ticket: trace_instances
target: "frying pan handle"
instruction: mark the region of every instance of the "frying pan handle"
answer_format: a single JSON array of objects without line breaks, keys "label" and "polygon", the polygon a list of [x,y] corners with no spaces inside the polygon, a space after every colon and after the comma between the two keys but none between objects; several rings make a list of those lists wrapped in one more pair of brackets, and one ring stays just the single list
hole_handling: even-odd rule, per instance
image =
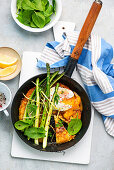
[{"label": "frying pan handle", "polygon": [[72,52],[71,57],[76,59],[78,60],[80,56],[84,46],[89,37],[90,34],[92,30],[98,16],[102,6],[102,2],[99,0],[95,0],[92,5],[87,17],[83,26],[79,35],[79,37],[76,45]]},{"label": "frying pan handle", "polygon": [[78,60],[74,58],[70,57],[69,56],[69,60],[67,65],[64,71],[65,71],[65,75],[69,76],[70,77],[71,77],[74,70],[77,65]]},{"label": "frying pan handle", "polygon": [[79,37],[76,45],[73,50],[73,51],[69,60],[69,62],[65,69],[65,74],[69,76],[71,76],[78,60],[82,52],[84,46],[89,37],[90,34],[92,30],[98,16],[102,6],[102,1],[98,0],[95,0],[92,5],[90,10],[86,19],[79,35]]}]

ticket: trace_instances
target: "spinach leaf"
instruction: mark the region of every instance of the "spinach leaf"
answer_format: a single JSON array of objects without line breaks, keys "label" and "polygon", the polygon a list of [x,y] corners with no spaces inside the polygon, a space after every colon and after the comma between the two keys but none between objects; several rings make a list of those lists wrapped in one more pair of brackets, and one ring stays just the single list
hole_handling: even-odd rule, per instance
[{"label": "spinach leaf", "polygon": [[51,5],[46,9],[48,10],[44,11],[44,16],[47,17],[51,16],[53,13],[53,6]]},{"label": "spinach leaf", "polygon": [[30,138],[35,139],[37,139],[45,137],[45,131],[43,127],[43,129],[34,127],[30,127],[30,128],[25,129],[24,134],[25,135]]},{"label": "spinach leaf", "polygon": [[40,12],[34,12],[32,15],[32,19],[36,26],[40,28],[43,28],[45,24],[45,19],[44,15]]},{"label": "spinach leaf", "polygon": [[71,119],[70,123],[68,124],[68,128],[67,129],[69,134],[72,135],[76,135],[74,134],[78,133],[82,126],[82,121],[81,120],[76,118],[77,119]]},{"label": "spinach leaf", "polygon": [[[39,11],[45,11],[45,3],[44,4],[42,0],[33,0],[32,2],[33,2],[33,4],[35,5],[35,10],[39,10]],[[44,2],[45,2],[45,1]]]},{"label": "spinach leaf", "polygon": [[23,25],[22,13],[22,10],[21,10],[18,15],[17,18]]},{"label": "spinach leaf", "polygon": [[34,3],[29,0],[23,0],[22,3],[22,8],[25,10],[34,10],[36,8]]},{"label": "spinach leaf", "polygon": [[16,129],[20,130],[24,130],[26,128],[30,126],[31,125],[27,123],[22,120],[18,121],[17,121],[14,126],[15,126]]},{"label": "spinach leaf", "polygon": [[46,17],[48,18],[45,18],[45,26],[47,24],[51,21],[50,17]]},{"label": "spinach leaf", "polygon": [[22,120],[22,121],[30,125],[30,126],[34,124],[33,123],[34,119],[30,119],[28,118],[24,120]]},{"label": "spinach leaf", "polygon": [[24,0],[17,0],[17,9],[20,10],[22,5],[22,1]]},{"label": "spinach leaf", "polygon": [[46,11],[49,6],[49,1],[48,1],[45,7],[45,9]]},{"label": "spinach leaf", "polygon": [[48,2],[49,4],[49,1],[47,0],[42,0],[42,3],[46,6]]},{"label": "spinach leaf", "polygon": [[54,13],[56,13],[56,1],[54,0],[52,0],[53,10]]},{"label": "spinach leaf", "polygon": [[33,28],[37,28],[37,26],[35,25],[33,21],[31,21],[30,26]]},{"label": "spinach leaf", "polygon": [[32,19],[32,15],[33,11],[25,10],[21,11],[20,12],[18,15],[17,19],[22,23],[25,25],[29,26]]}]

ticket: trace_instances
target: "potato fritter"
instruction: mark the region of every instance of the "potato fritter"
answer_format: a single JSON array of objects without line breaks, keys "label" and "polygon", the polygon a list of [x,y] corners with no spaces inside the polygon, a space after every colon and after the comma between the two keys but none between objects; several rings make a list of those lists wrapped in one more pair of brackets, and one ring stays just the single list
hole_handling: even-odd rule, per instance
[{"label": "potato fritter", "polygon": [[65,143],[73,139],[74,139],[75,135],[70,135],[66,129],[65,129],[64,125],[62,126],[56,127],[56,125],[57,125],[59,120],[61,120],[57,117],[59,116],[54,116],[55,121],[56,133],[56,143],[58,144]]},{"label": "potato fritter", "polygon": [[25,112],[26,105],[28,101],[27,97],[28,98],[29,98],[34,90],[35,90],[35,87],[31,88],[27,93],[26,96],[27,98],[24,97],[21,101],[21,103],[19,109],[19,120],[22,120],[24,115],[24,110]]}]

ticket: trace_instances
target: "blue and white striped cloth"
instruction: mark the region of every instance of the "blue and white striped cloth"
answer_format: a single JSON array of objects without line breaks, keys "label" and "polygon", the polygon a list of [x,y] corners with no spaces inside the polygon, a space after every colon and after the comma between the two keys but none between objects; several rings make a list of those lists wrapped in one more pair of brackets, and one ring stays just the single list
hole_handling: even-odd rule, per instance
[{"label": "blue and white striped cloth", "polygon": [[[103,119],[104,123],[107,133],[114,137],[114,66],[111,62],[113,58],[113,49],[111,45],[109,44],[103,39],[98,36],[92,34],[89,38],[83,49],[82,53],[78,61],[78,69],[84,84],[89,97],[92,104],[97,111],[102,114]],[[46,62],[50,63],[51,68],[54,68],[66,66],[69,57],[72,52],[74,47],[76,44],[79,34],[78,32],[68,32],[65,37],[63,34],[63,41],[61,42],[57,42],[55,41],[47,43],[43,51],[41,58],[42,59],[38,61],[37,66],[41,68],[45,68],[46,66]]]}]

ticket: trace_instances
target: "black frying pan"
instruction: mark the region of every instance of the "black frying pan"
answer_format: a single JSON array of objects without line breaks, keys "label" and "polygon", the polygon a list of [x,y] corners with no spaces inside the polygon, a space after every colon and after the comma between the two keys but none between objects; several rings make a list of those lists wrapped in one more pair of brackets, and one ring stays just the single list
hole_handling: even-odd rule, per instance
[{"label": "black frying pan", "polygon": [[[81,97],[83,108],[81,120],[82,120],[82,126],[81,130],[77,133],[75,138],[72,140],[66,143],[62,144],[51,143],[49,142],[45,150],[42,148],[42,144],[37,145],[32,142],[34,141],[30,140],[27,140],[27,137],[23,135],[24,134],[16,129],[15,129],[18,135],[25,143],[34,148],[38,150],[41,150],[51,152],[55,152],[64,150],[74,145],[82,139],[82,138],[85,134],[89,126],[91,118],[91,105],[88,97],[85,91],[77,82],[70,78],[75,67],[78,59],[82,51],[83,47],[87,40],[90,34],[94,24],[96,20],[102,5],[102,2],[98,0],[96,0],[93,4],[88,15],[81,31],[79,37],[78,41],[69,60],[68,64],[65,70],[65,75],[58,81],[63,84],[64,84],[69,87],[72,91],[74,91]],[[38,77],[40,80],[40,81],[45,78],[47,74],[43,74],[33,77],[27,81],[20,87],[15,96],[13,100],[11,111],[11,115],[13,126],[15,123],[15,122],[19,120],[19,109],[20,103],[23,97],[23,93],[26,94],[28,90],[34,86],[35,85],[31,82],[33,81],[34,83]]]},{"label": "black frying pan", "polygon": [[[75,144],[83,137],[87,130],[89,126],[91,117],[91,105],[88,97],[84,89],[75,81],[66,75],[62,77],[59,82],[68,86],[71,90],[76,92],[81,98],[83,107],[82,116],[81,121],[82,119],[82,127],[80,131],[73,140],[64,144],[57,145],[56,143],[48,143],[47,147],[46,147],[45,151],[54,152],[61,151],[66,149],[69,148]],[[34,85],[32,82],[32,81],[36,82],[36,80],[39,76],[40,81],[45,78],[47,74],[41,74],[39,75],[34,77],[25,82],[19,89],[16,94],[13,100],[11,111],[11,115],[13,126],[15,123],[15,122],[19,120],[19,109],[20,103],[23,97],[23,93],[26,94],[29,89],[35,86]],[[32,147],[38,149],[38,150],[42,150],[42,144],[38,145],[34,144],[33,141],[34,140],[27,140],[27,137],[23,135],[24,134],[16,129],[15,129],[19,137],[26,143]]]}]

